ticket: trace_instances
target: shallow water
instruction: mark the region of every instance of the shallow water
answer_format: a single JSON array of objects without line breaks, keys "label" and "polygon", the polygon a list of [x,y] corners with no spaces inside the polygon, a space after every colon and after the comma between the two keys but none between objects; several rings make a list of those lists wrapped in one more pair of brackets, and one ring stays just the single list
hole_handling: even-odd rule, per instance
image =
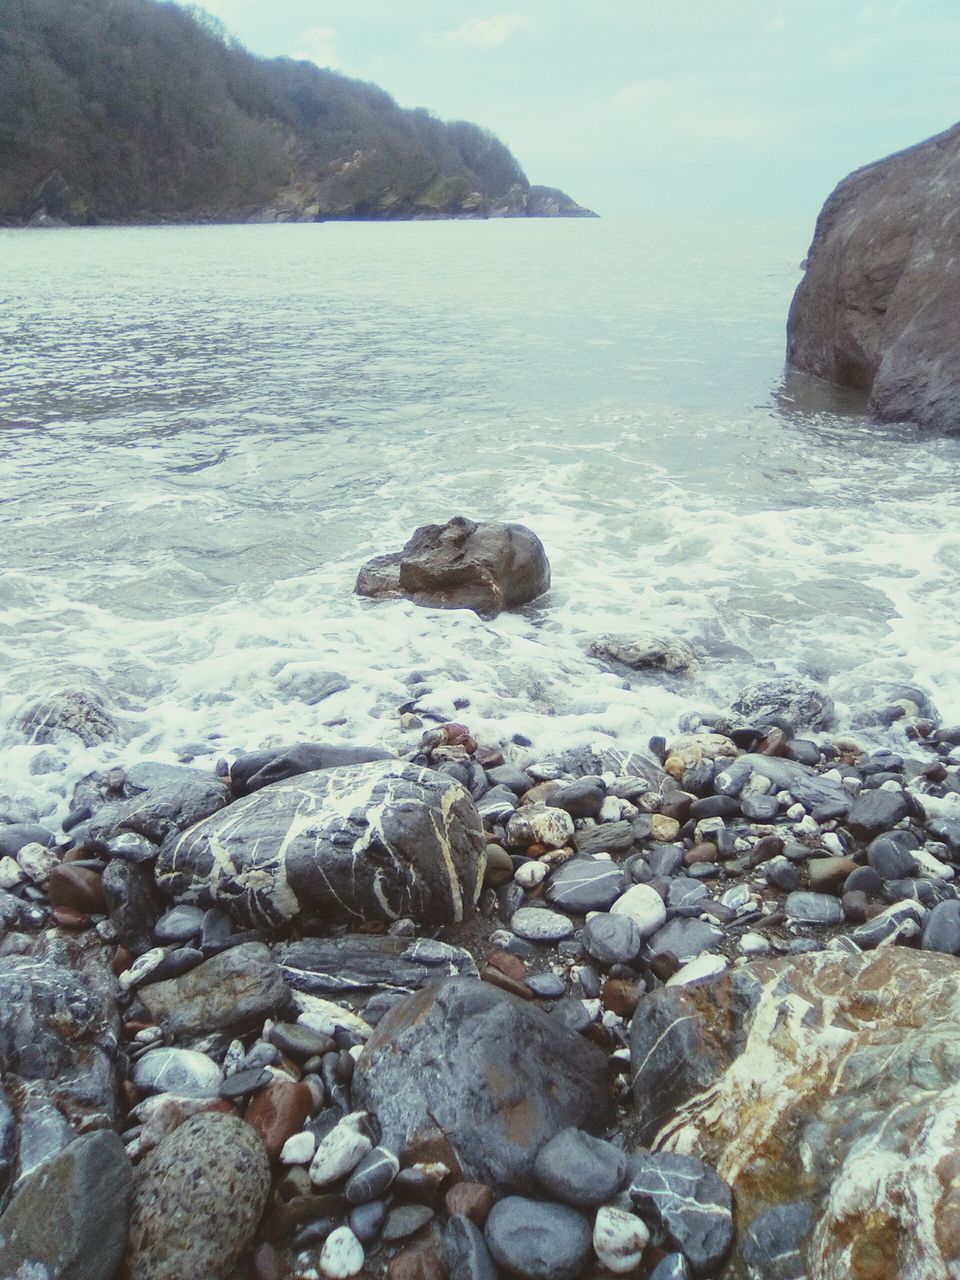
[{"label": "shallow water", "polygon": [[[800,225],[563,221],[170,228],[0,232],[0,745],[4,750],[0,808],[21,816],[61,809],[72,781],[88,768],[147,755],[173,761],[188,746],[201,764],[229,751],[297,738],[413,744],[399,729],[396,708],[424,683],[432,689],[422,703],[445,715],[464,697],[462,716],[483,737],[523,732],[541,752],[605,738],[640,746],[690,708],[718,709],[759,672],[806,670],[831,688],[843,723],[889,678],[922,685],[948,720],[960,720],[960,533],[952,516],[960,499],[960,443],[866,424],[859,402],[782,371],[783,322],[811,229]],[[458,514],[525,521],[542,537],[554,569],[551,594],[523,612],[485,624],[471,614],[357,600],[351,586],[364,558],[399,546],[417,525]],[[81,677],[102,686],[119,709],[123,742],[101,750],[29,746],[11,722],[27,693]],[[705,657],[693,680],[624,680],[585,655],[597,632],[671,631],[689,638]],[[313,706],[303,702],[303,673],[340,672],[351,686]]]}]

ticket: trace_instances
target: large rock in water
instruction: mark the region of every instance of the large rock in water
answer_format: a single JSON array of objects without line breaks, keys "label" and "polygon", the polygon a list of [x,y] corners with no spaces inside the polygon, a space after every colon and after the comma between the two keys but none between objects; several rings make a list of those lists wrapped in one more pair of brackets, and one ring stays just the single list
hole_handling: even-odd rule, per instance
[{"label": "large rock in water", "polygon": [[457,921],[477,902],[486,858],[482,824],[470,794],[448,776],[398,762],[384,762],[315,772],[262,788],[181,834],[174,833],[163,843],[157,863],[157,883],[173,899],[226,908],[242,923],[278,925],[298,916],[325,924],[334,919],[392,921],[406,916],[429,924]]},{"label": "large rock in water", "polygon": [[500,1191],[536,1192],[538,1185],[533,1165],[538,1152],[554,1135],[571,1126],[596,1131],[609,1117],[611,1100],[604,1053],[528,1002],[470,978],[455,978],[416,993],[390,1011],[378,1025],[358,1061],[353,1082],[353,1104],[373,1112],[382,1128],[382,1144],[402,1155],[440,1160],[459,1167],[466,1178],[487,1182]]},{"label": "large rock in water", "polygon": [[381,598],[405,597],[422,606],[450,609],[469,608],[486,620],[495,617],[503,610],[519,607],[544,593],[550,587],[550,567],[542,544],[533,532],[523,525],[497,522],[478,523],[458,516],[444,524],[419,527],[400,552],[374,558],[362,567],[356,583],[356,594]]},{"label": "large rock in water", "polygon": [[960,124],[946,132],[853,173],[830,196],[819,217],[805,275],[796,292],[788,319],[788,363],[828,380],[870,392],[870,412],[880,420],[907,420],[936,430],[960,432],[960,219],[955,215],[960,193]]},{"label": "large rock in water", "polygon": [[[733,1187],[739,1240],[725,1276],[743,1278],[804,1274],[814,1280],[944,1280],[960,1269],[960,965],[955,958],[897,947],[854,956],[828,952],[754,963],[707,981],[658,991],[641,1003],[631,1026],[634,1090],[643,1138],[660,1150],[700,1155]],[[757,1221],[777,1206],[787,1206],[804,1227],[790,1244],[800,1250],[789,1271],[778,1270],[772,1258],[786,1246],[774,1231],[768,1257],[758,1261],[757,1251],[770,1234]]]}]

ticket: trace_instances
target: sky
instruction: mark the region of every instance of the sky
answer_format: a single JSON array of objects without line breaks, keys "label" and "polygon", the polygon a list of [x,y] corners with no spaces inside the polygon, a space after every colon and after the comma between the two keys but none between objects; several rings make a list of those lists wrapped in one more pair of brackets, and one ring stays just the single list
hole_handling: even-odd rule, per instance
[{"label": "sky", "polygon": [[405,107],[424,106],[443,119],[469,119],[494,131],[513,151],[532,181],[557,186],[603,215],[814,217],[836,183],[850,171],[960,121],[960,0],[489,0],[206,0],[205,4],[247,48],[258,55],[303,57],[383,87]]}]

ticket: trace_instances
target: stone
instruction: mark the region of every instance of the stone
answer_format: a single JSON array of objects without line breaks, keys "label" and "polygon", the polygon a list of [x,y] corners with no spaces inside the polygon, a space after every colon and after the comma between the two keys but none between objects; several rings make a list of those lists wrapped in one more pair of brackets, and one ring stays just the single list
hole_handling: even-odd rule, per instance
[{"label": "stone", "polygon": [[355,1235],[365,1244],[370,1243],[378,1237],[386,1217],[388,1203],[384,1200],[378,1200],[355,1206],[351,1211],[349,1217],[349,1224]]},{"label": "stone", "polygon": [[577,1210],[561,1205],[509,1195],[495,1205],[486,1223],[485,1236],[488,1247],[495,1261],[511,1273],[527,1280],[575,1280],[590,1257],[592,1237],[590,1220]]},{"label": "stone", "polygon": [[832,895],[807,891],[795,891],[788,894],[784,909],[788,919],[796,923],[805,924],[831,925],[841,923],[843,919],[843,910],[838,900]]},{"label": "stone", "polygon": [[518,608],[542,595],[550,587],[550,567],[540,539],[523,525],[492,522],[480,523],[458,516],[444,524],[418,527],[402,551],[370,560],[361,568],[355,588],[357,595],[379,598],[406,598],[424,607],[452,609],[469,608],[485,619],[495,618],[502,610]]},{"label": "stone", "polygon": [[228,803],[229,791],[222,779],[201,770],[153,762],[143,762],[126,769],[118,798],[100,803],[90,819],[73,829],[71,835],[77,844],[93,839],[109,842],[123,833],[134,833],[158,844],[169,834],[185,830],[212,815]]},{"label": "stone", "polygon": [[426,1240],[404,1249],[390,1260],[386,1273],[386,1280],[448,1280],[446,1268],[442,1257],[440,1241],[432,1234]]},{"label": "stone", "polygon": [[300,1062],[315,1056],[320,1056],[331,1051],[335,1047],[332,1038],[299,1024],[279,1022],[273,1024],[269,1031],[269,1040],[286,1056]]},{"label": "stone", "polygon": [[629,636],[602,635],[593,640],[589,647],[590,655],[606,661],[615,661],[636,670],[662,671],[671,674],[691,674],[700,666],[695,652],[687,642],[675,636],[648,633]]},{"label": "stone", "polygon": [[622,1150],[603,1140],[575,1128],[567,1128],[559,1132],[542,1147],[536,1158],[535,1167],[537,1178],[545,1190],[557,1199],[579,1208],[596,1207],[611,1198],[621,1187],[626,1171],[626,1158]]},{"label": "stone", "polygon": [[154,928],[154,938],[162,944],[191,942],[201,936],[206,912],[200,908],[186,904],[177,904],[161,916],[156,922]]},{"label": "stone", "polygon": [[165,1137],[137,1169],[125,1268],[130,1280],[183,1280],[186,1276],[215,1280],[232,1280],[239,1262],[252,1241],[270,1190],[270,1170],[266,1152],[252,1128],[236,1117],[224,1113],[208,1112],[193,1116]]},{"label": "stone", "polygon": [[482,1231],[471,1219],[462,1214],[450,1215],[444,1234],[443,1243],[444,1262],[448,1273],[448,1280],[498,1280],[499,1274],[487,1247]]},{"label": "stone", "polygon": [[37,824],[26,823],[0,824],[0,855],[16,858],[23,847],[29,844],[38,844],[47,849],[51,848],[57,843],[54,833]]},{"label": "stone", "polygon": [[533,845],[540,845],[550,849],[563,848],[574,836],[574,822],[569,813],[563,809],[539,803],[520,806],[510,817],[507,823],[506,836],[508,845],[514,848],[525,849]]},{"label": "stone", "polygon": [[605,911],[623,894],[627,881],[622,869],[610,861],[591,858],[577,857],[566,863],[553,874],[547,887],[545,895],[548,901],[571,913],[582,914],[592,911]]},{"label": "stone", "polygon": [[583,931],[582,939],[583,947],[589,955],[604,965],[629,964],[639,955],[643,940],[640,930],[634,920],[628,915],[622,914],[598,913],[588,920]]},{"label": "stone", "polygon": [[[894,880],[910,877],[916,871],[916,862],[912,853],[895,839],[887,836],[881,836],[871,841],[867,854],[870,867],[884,880]],[[879,892],[879,888],[874,888],[872,892]]]},{"label": "stone", "polygon": [[151,872],[141,865],[118,859],[109,862],[102,876],[102,886],[107,912],[121,942],[135,957],[144,954],[154,946],[152,929],[162,910],[161,901],[157,893]]},{"label": "stone", "polygon": [[289,993],[280,971],[265,943],[251,942],[241,944],[205,961],[181,976],[141,987],[140,997],[154,1021],[166,1027],[173,1036],[180,1038],[200,1035],[214,1030],[241,1033],[258,1027],[268,1015],[281,1015],[290,1007]]},{"label": "stone", "polygon": [[328,1236],[323,1245],[318,1264],[322,1275],[332,1280],[346,1280],[360,1273],[363,1267],[365,1256],[363,1246],[349,1227],[343,1226],[337,1228]]},{"label": "stone", "polygon": [[277,783],[236,801],[226,812],[163,844],[157,863],[157,880],[162,889],[176,900],[222,906],[243,923],[280,925],[296,917],[328,923],[332,919],[394,921],[405,917],[434,924],[460,920],[474,908],[482,885],[485,841],[479,816],[468,792],[446,776],[397,761],[317,771],[290,782]]},{"label": "stone", "polygon": [[414,1234],[434,1218],[434,1210],[428,1206],[421,1204],[398,1205],[389,1211],[382,1232],[383,1240],[388,1243],[399,1241]]},{"label": "stone", "polygon": [[395,1154],[380,1145],[370,1150],[355,1168],[346,1185],[345,1194],[348,1201],[352,1204],[360,1204],[379,1198],[390,1187],[400,1169],[399,1161]]},{"label": "stone", "polygon": [[584,827],[576,832],[573,839],[574,846],[578,853],[584,856],[591,856],[601,853],[607,853],[613,855],[627,853],[632,849],[634,841],[633,825],[627,821],[601,823],[591,827]]},{"label": "stone", "polygon": [[358,1060],[353,1082],[353,1102],[373,1113],[381,1128],[383,1144],[400,1156],[415,1159],[419,1151],[442,1151],[447,1165],[498,1190],[533,1190],[536,1186],[533,1164],[538,1151],[554,1134],[571,1125],[593,1131],[607,1123],[611,1101],[606,1085],[606,1059],[603,1052],[569,1031],[537,1007],[489,985],[457,977],[417,993],[390,1011],[375,1029]]},{"label": "stone", "polygon": [[697,1151],[733,1189],[740,1223],[751,1224],[772,1207],[800,1201],[810,1207],[817,1228],[802,1249],[803,1273],[816,1276],[931,1277],[949,1274],[960,1248],[953,1150],[960,1119],[955,1067],[960,1058],[960,994],[955,957],[900,947],[884,947],[866,954],[820,950],[789,958],[759,960],[692,987],[654,992],[643,1002],[631,1026],[635,1100],[642,1130],[661,1152]]},{"label": "stone", "polygon": [[683,966],[694,960],[703,953],[714,951],[724,939],[724,930],[704,920],[676,917],[659,929],[649,938],[648,945],[651,956],[672,953]]},{"label": "stone", "polygon": [[527,989],[538,999],[560,999],[566,994],[566,986],[562,978],[553,973],[531,974],[525,980]]},{"label": "stone", "polygon": [[800,1200],[788,1204],[777,1205],[759,1214],[745,1230],[739,1244],[738,1253],[749,1280],[755,1276],[764,1280],[795,1280],[805,1274],[804,1255],[815,1224],[811,1207]]},{"label": "stone", "polygon": [[495,1197],[492,1189],[484,1184],[464,1181],[457,1183],[447,1191],[444,1201],[444,1207],[448,1216],[452,1218],[458,1215],[466,1216],[477,1228],[482,1228],[495,1202]]},{"label": "stone", "polygon": [[377,748],[335,746],[309,743],[297,743],[279,748],[270,748],[238,756],[230,766],[229,779],[232,794],[236,798],[248,795],[266,786],[315,771],[397,759],[393,753]]},{"label": "stone", "polygon": [[775,724],[795,732],[800,729],[829,729],[834,721],[834,706],[832,698],[816,684],[798,676],[757,682],[743,691],[733,705],[734,712],[753,724]]},{"label": "stone", "polygon": [[[682,986],[722,972],[728,967],[728,962],[723,955],[699,954],[696,958],[686,961],[677,971],[667,978],[666,986]],[[673,951],[661,953],[661,956],[674,956]],[[659,957],[653,956],[654,961]]]},{"label": "stone", "polygon": [[[606,790],[602,778],[582,778],[554,790],[550,798],[550,804],[564,809],[574,817],[583,817],[598,818],[603,808],[606,796]],[[619,819],[619,811],[615,816]]]},{"label": "stone", "polygon": [[697,1157],[671,1152],[640,1152],[631,1157],[629,1194],[638,1211],[663,1232],[671,1243],[682,1252],[696,1275],[710,1274],[728,1253],[734,1237],[731,1189],[717,1173]]},{"label": "stone", "polygon": [[908,814],[908,805],[904,793],[899,791],[888,791],[881,788],[861,791],[850,809],[846,824],[856,837],[868,840],[890,830]]},{"label": "stone", "polygon": [[628,1275],[638,1270],[646,1247],[650,1238],[650,1233],[644,1222],[634,1214],[618,1207],[607,1205],[598,1210],[594,1224],[592,1240],[594,1251],[602,1265],[615,1275]]},{"label": "stone", "polygon": [[565,915],[547,909],[536,907],[524,907],[516,911],[511,918],[510,927],[516,935],[529,941],[545,943],[559,941],[572,936],[574,929],[572,921]]},{"label": "stone", "polygon": [[48,894],[51,905],[55,907],[69,907],[89,915],[106,914],[106,905],[103,892],[101,875],[96,871],[69,863],[62,863],[51,870],[48,883]]},{"label": "stone", "polygon": [[343,934],[335,937],[306,938],[274,947],[273,955],[285,980],[296,990],[333,995],[374,990],[408,994],[444,977],[462,975],[477,976],[477,967],[468,951],[432,940],[402,938],[386,935]]},{"label": "stone", "polygon": [[[259,1137],[271,1162],[279,1159],[289,1140],[299,1133],[314,1108],[313,1094],[306,1083],[277,1078],[252,1098],[244,1114],[245,1122],[252,1127]],[[312,1159],[315,1150],[312,1145],[308,1159]]]},{"label": "stone", "polygon": [[864,950],[876,947],[890,939],[906,941],[920,936],[926,916],[926,909],[918,902],[908,898],[897,902],[881,911],[853,930],[852,937],[855,944]]},{"label": "stone", "polygon": [[27,879],[40,888],[47,889],[51,873],[60,866],[60,858],[56,851],[42,844],[36,842],[22,845],[17,855],[17,862]]},{"label": "stone", "polygon": [[300,1165],[307,1165],[311,1162],[316,1150],[317,1142],[316,1137],[311,1131],[301,1131],[290,1136],[283,1145],[279,1154],[279,1161],[283,1166]]},{"label": "stone", "polygon": [[134,1065],[131,1078],[139,1090],[155,1093],[171,1093],[192,1098],[214,1098],[218,1096],[223,1077],[220,1067],[204,1054],[197,1051],[171,1047],[162,1047],[150,1050],[137,1060]]},{"label": "stone", "polygon": [[[679,1253],[669,1253],[663,1257],[650,1274],[648,1280],[690,1280],[691,1272],[689,1265],[683,1255]],[[762,1280],[758,1276],[756,1280]],[[752,1276],[749,1280],[754,1280]],[[798,1276],[797,1280],[802,1280]]]},{"label": "stone", "polygon": [[116,738],[118,733],[117,723],[107,706],[105,697],[93,688],[87,687],[66,688],[60,686],[32,698],[14,712],[14,721],[19,730],[34,744],[56,743],[64,734],[69,734],[85,747],[92,747]]},{"label": "stone", "polygon": [[112,1280],[125,1249],[133,1184],[130,1162],[120,1138],[111,1130],[100,1130],[78,1137],[22,1179],[0,1220],[0,1275],[16,1280]]},{"label": "stone", "polygon": [[666,919],[666,906],[660,894],[650,886],[645,884],[637,884],[628,889],[610,906],[610,914],[629,918],[636,926],[642,939],[649,937],[659,929]]},{"label": "stone", "polygon": [[924,922],[921,945],[923,949],[954,955],[960,955],[960,901],[948,900],[940,903],[932,909]]},{"label": "stone", "polygon": [[849,804],[849,797],[842,784],[798,762],[756,753],[747,753],[724,765],[723,770],[715,777],[715,787],[721,795],[740,795],[755,773],[766,779],[779,791],[787,791],[795,802],[800,802],[808,811],[824,803]]},{"label": "stone", "polygon": [[952,195],[960,181],[960,128],[955,127],[857,171],[840,183],[821,212],[804,276],[794,296],[788,320],[787,362],[826,380],[869,392],[869,413],[880,421],[908,421],[922,428],[955,433],[960,425],[957,316],[954,305],[957,287],[957,234],[952,219]]},{"label": "stone", "polygon": [[678,838],[680,831],[680,823],[674,818],[660,814],[654,814],[651,818],[651,836],[655,840],[667,843],[674,841]]},{"label": "stone", "polygon": [[328,1187],[352,1173],[372,1148],[370,1138],[362,1130],[357,1113],[345,1117],[320,1141],[310,1167],[310,1180],[315,1187]]},{"label": "stone", "polygon": [[811,891],[840,894],[848,877],[857,870],[857,863],[847,857],[834,856],[830,857],[811,858],[807,863]]}]

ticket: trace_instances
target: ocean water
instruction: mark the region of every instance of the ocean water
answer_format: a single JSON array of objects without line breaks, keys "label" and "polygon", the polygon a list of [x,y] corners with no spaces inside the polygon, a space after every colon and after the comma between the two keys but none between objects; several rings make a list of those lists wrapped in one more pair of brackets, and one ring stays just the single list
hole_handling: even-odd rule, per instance
[{"label": "ocean water", "polygon": [[[834,694],[842,728],[891,681],[920,685],[950,721],[960,720],[960,443],[866,423],[860,401],[783,370],[784,320],[812,228],[795,223],[645,223],[615,220],[108,229],[0,233],[0,809],[20,817],[63,814],[73,781],[92,768],[144,758],[212,764],[219,755],[295,739],[415,746],[418,734],[401,731],[397,708],[416,694],[425,710],[466,720],[483,740],[523,734],[538,755],[598,741],[640,747],[690,710],[721,710],[747,682],[779,672],[813,674]],[[418,525],[457,515],[524,521],[542,538],[554,569],[551,593],[523,611],[494,620],[354,597],[355,573],[368,556],[398,548]],[[18,708],[33,694],[72,683],[100,688],[119,721],[121,740],[85,750],[70,738],[40,748],[15,727]],[[586,654],[592,636],[608,632],[681,634],[702,654],[700,671],[688,679],[615,674]],[[314,704],[311,683],[332,671],[349,687]]]}]

